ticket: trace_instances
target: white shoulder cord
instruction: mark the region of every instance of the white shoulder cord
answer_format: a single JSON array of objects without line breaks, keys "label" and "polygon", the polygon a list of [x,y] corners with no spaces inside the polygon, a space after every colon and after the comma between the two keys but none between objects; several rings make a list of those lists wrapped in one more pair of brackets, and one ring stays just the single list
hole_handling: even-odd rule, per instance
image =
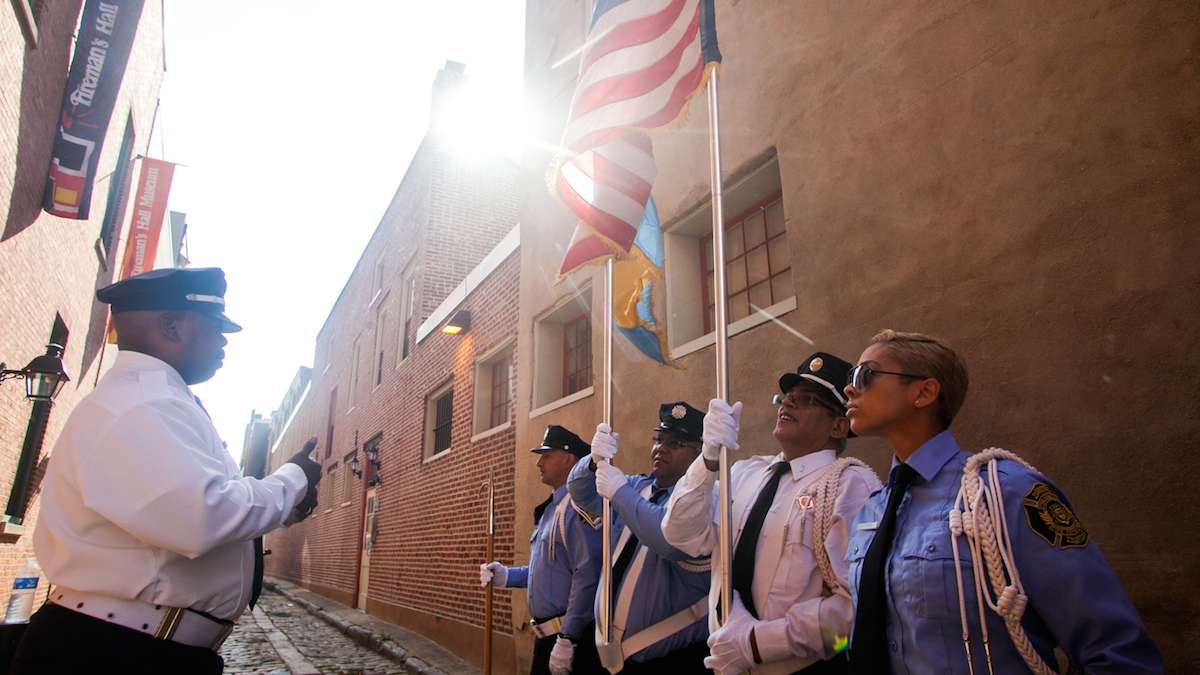
[{"label": "white shoulder cord", "polygon": [[[1015,647],[1031,670],[1038,675],[1053,675],[1054,671],[1045,662],[1034,648],[1021,624],[1028,599],[1019,577],[1003,505],[1003,498],[996,463],[1001,459],[1017,462],[1032,470],[1032,466],[1016,455],[1000,448],[989,448],[969,458],[965,466],[961,487],[949,516],[949,523],[958,594],[963,643],[970,673],[974,673],[958,543],[958,537],[965,535],[971,551],[975,592],[984,649],[989,674],[993,673],[984,608],[984,603],[1002,618]],[[988,479],[985,485],[981,478],[981,466],[987,463]],[[991,588],[983,580],[984,564]]]},{"label": "white shoulder cord", "polygon": [[813,521],[811,531],[811,546],[824,582],[834,595],[839,589],[848,593],[844,582],[838,578],[833,569],[824,543],[832,528],[835,515],[835,507],[842,475],[849,467],[860,467],[874,475],[873,471],[860,460],[849,456],[836,460],[817,482],[813,497],[814,505]]}]

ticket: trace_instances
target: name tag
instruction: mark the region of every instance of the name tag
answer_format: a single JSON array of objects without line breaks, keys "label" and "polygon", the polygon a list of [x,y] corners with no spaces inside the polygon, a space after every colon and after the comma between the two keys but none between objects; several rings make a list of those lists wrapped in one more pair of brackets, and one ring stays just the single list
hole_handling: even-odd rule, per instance
[{"label": "name tag", "polygon": [[856,530],[863,531],[873,531],[877,529],[879,525],[879,521],[874,521],[870,522],[865,522],[861,523],[856,526]]}]

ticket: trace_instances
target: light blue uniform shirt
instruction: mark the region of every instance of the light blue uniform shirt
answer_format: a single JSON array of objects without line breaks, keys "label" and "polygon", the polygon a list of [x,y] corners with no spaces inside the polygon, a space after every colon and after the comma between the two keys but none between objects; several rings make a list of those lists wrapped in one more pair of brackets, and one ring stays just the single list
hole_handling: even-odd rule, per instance
[{"label": "light blue uniform shirt", "polygon": [[[1088,673],[1162,673],[1163,660],[1118,580],[1090,536],[1084,547],[1058,547],[1034,531],[1025,501],[1038,484],[1050,487],[1061,499],[1061,492],[1041,475],[1017,463],[1002,460],[997,463],[1004,500],[1004,508],[1018,572],[1029,600],[1021,623],[1043,659],[1054,668],[1054,646],[1062,647],[1072,664]],[[969,673],[962,638],[958,593],[947,517],[960,488],[964,465],[971,455],[961,450],[948,430],[927,441],[906,462],[919,473],[898,507],[894,540],[887,563],[888,624],[886,630],[893,674]],[[849,581],[855,605],[863,561],[885,509],[892,480],[872,495],[857,516],[846,556],[850,566]],[[994,673],[1029,672],[998,614],[984,606]],[[988,673],[979,626],[969,545],[964,537],[958,541],[975,673]]]},{"label": "light blue uniform shirt", "polygon": [[[642,569],[637,579],[624,632],[626,638],[695,604],[709,595],[710,575],[708,571],[698,571],[698,566],[707,566],[707,558],[696,560],[667,543],[661,532],[661,524],[666,512],[666,505],[672,488],[666,488],[655,504],[641,497],[641,490],[654,483],[654,477],[646,475],[626,476],[626,485],[620,488],[611,499],[613,522],[611,542],[613,563],[617,561],[620,534],[627,525],[640,544],[648,549]],[[688,627],[632,655],[625,655],[626,660],[642,662],[658,658],[707,639],[707,609],[703,615]],[[594,472],[589,469],[590,457],[583,457],[572,470],[568,483],[571,495],[577,505],[598,519],[602,513],[602,497],[596,492]],[[628,569],[620,585],[630,582]],[[615,589],[614,597],[619,597],[620,587]],[[653,487],[651,496],[660,488]]]},{"label": "light blue uniform shirt", "polygon": [[510,568],[505,587],[528,588],[528,606],[530,614],[535,620],[546,620],[561,616],[563,634],[576,640],[592,637],[584,634],[593,621],[593,605],[601,563],[600,534],[584,523],[578,513],[568,505],[563,521],[564,529],[560,534],[555,513],[563,500],[567,498],[567,486],[563,485],[554,491],[548,503],[544,503],[532,539],[529,566]]}]

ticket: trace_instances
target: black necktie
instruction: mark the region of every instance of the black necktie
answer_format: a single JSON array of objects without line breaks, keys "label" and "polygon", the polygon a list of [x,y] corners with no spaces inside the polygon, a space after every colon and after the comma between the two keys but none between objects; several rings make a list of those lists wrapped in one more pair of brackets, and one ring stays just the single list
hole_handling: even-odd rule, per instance
[{"label": "black necktie", "polygon": [[[261,536],[253,539],[254,556],[254,570],[252,582],[252,591],[248,605],[252,610],[261,594],[263,584],[264,570],[263,540]],[[193,394],[194,400],[204,413],[211,418],[199,397]]]},{"label": "black necktie", "polygon": [[[615,607],[617,592],[624,575],[639,545],[639,541],[631,528],[630,535],[618,556],[612,570],[612,580],[610,584],[611,598],[611,606]],[[658,504],[668,491],[660,488],[654,491],[649,500],[651,504]]]},{"label": "black necktie", "polygon": [[253,540],[255,557],[254,566],[254,573],[251,596],[249,602],[249,608],[253,609],[257,600],[261,594],[263,584],[264,572],[264,564],[263,541],[262,537],[257,537]]},{"label": "black necktie", "polygon": [[533,512],[534,522],[534,526],[535,530],[539,526],[543,514],[553,501],[553,494],[543,502],[536,506]]},{"label": "black necktie", "polygon": [[766,516],[774,500],[781,477],[790,471],[791,467],[788,462],[780,462],[771,467],[772,475],[760,492],[750,511],[735,548],[732,570],[732,587],[740,596],[743,604],[753,617],[759,618],[752,593],[757,543]]},{"label": "black necktie", "polygon": [[895,534],[896,515],[900,503],[917,474],[908,464],[900,463],[893,469],[889,495],[885,510],[863,561],[860,576],[850,662],[851,673],[866,675],[886,674],[890,672],[890,660],[885,629],[888,617],[886,583],[887,563]]}]

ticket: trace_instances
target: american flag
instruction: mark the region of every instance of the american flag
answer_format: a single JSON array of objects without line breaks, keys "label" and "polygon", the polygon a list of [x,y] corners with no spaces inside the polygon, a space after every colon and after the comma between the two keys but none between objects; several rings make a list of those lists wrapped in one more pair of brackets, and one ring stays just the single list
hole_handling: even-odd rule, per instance
[{"label": "american flag", "polygon": [[715,32],[713,0],[597,0],[584,49],[563,145],[569,156],[560,163],[555,182],[559,195],[580,220],[558,271],[563,276],[582,264],[629,251],[644,215],[656,173],[652,144],[646,130],[667,126],[683,116],[690,100],[705,84],[707,69],[721,62]]}]

